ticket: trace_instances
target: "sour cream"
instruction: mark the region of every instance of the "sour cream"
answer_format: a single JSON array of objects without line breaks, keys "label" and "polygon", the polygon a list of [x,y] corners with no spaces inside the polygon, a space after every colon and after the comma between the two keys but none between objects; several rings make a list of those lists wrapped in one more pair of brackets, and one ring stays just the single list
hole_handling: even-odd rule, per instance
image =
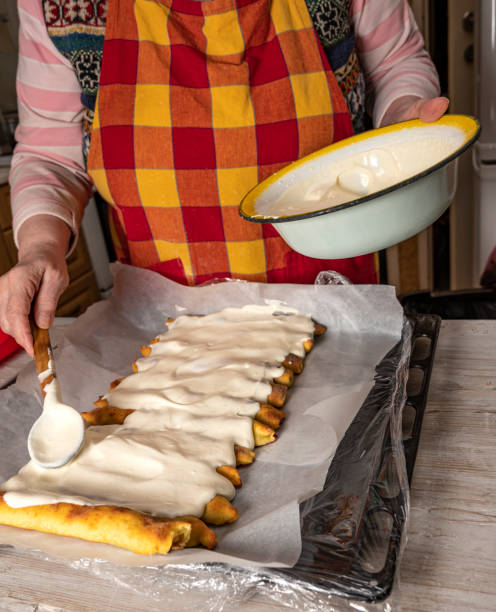
[{"label": "sour cream", "polygon": [[238,309],[231,308],[204,317],[180,316],[151,348],[151,355],[137,361],[137,372],[126,377],[106,398],[111,406],[134,410],[122,424],[87,428],[82,450],[70,463],[57,469],[44,469],[31,461],[16,475],[1,485],[6,503],[13,507],[62,502],[93,505],[109,504],[127,507],[159,516],[175,517],[185,515],[201,516],[207,503],[218,494],[230,499],[234,496],[233,484],[215,471],[218,466],[236,466],[235,444],[253,449],[253,418],[270,392],[272,379],[282,373],[280,365],[288,353],[304,355],[303,342],[313,336],[314,323],[310,317],[296,313],[278,314],[281,306],[272,304],[264,307],[255,306]]},{"label": "sour cream", "polygon": [[339,148],[323,156],[324,161],[318,160],[310,161],[303,167],[297,168],[286,176],[287,187],[276,199],[266,195],[256,203],[256,214],[262,216],[279,217],[316,211],[340,205],[381,191],[425,171],[450,155],[463,143],[463,133],[455,128],[432,126],[434,127],[411,128],[391,133],[380,135]]},{"label": "sour cream", "polygon": [[[44,399],[42,413],[32,426],[27,441],[29,456],[38,464],[46,468],[56,468],[70,460],[80,448],[83,441],[85,428],[84,422],[80,414],[72,407],[63,403],[60,394],[60,390],[51,359],[46,370],[37,376],[41,384],[46,383],[43,388]],[[45,382],[51,378],[50,382]]]},{"label": "sour cream", "polygon": [[84,422],[80,414],[73,408],[61,402],[58,397],[56,380],[55,379],[44,387],[45,395],[42,414],[34,424],[28,436],[28,450],[31,457],[45,467],[57,467],[69,460],[80,448],[84,435]]}]

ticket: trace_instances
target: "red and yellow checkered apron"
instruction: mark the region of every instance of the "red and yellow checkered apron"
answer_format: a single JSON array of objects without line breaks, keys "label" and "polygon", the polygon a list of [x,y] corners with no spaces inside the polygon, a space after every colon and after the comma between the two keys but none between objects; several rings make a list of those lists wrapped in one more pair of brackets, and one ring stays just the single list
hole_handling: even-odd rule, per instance
[{"label": "red and yellow checkered apron", "polygon": [[116,223],[115,239],[119,259],[137,266],[153,269],[181,283],[198,284],[219,276],[266,282],[312,283],[319,270],[334,269],[347,275],[356,282],[375,282],[372,256],[332,262],[309,258],[292,251],[272,226],[247,222],[239,216],[238,207],[243,196],[260,181],[287,164],[319,148],[353,134],[347,106],[318,41],[304,0],[110,0],[99,89],[87,168],[100,194],[113,206]]}]

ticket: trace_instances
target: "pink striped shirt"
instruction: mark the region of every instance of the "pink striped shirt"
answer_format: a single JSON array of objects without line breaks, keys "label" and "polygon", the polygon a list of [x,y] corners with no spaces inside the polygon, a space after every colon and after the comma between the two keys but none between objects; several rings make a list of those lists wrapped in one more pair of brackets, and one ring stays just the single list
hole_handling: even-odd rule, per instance
[{"label": "pink striped shirt", "polygon": [[[19,58],[17,80],[19,124],[16,134],[17,141],[10,176],[14,236],[17,245],[18,229],[27,218],[38,214],[52,214],[65,221],[76,236],[85,206],[92,192],[92,184],[85,170],[82,152],[82,108],[79,85],[70,62],[57,51],[48,34],[40,0],[18,0],[20,26],[19,39]],[[369,89],[369,110],[375,126],[379,125],[390,104],[398,98],[407,95],[429,98],[439,95],[438,77],[406,0],[350,0],[350,19],[354,29],[358,51]]]}]

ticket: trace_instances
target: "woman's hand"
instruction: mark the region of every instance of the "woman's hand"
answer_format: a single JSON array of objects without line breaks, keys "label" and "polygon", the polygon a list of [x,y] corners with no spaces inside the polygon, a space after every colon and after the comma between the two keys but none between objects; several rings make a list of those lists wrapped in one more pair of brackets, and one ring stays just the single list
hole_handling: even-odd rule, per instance
[{"label": "woman's hand", "polygon": [[382,119],[381,126],[385,126],[395,123],[412,119],[419,119],[425,122],[431,122],[435,121],[445,114],[449,105],[449,100],[444,97],[439,97],[430,99],[426,98],[419,98],[415,96],[404,96],[397,99],[389,106]]},{"label": "woman's hand", "polygon": [[0,327],[17,341],[29,354],[33,357],[33,342],[28,317],[32,309],[37,326],[48,329],[53,321],[59,297],[67,286],[69,280],[65,258],[71,233],[69,227],[59,218],[49,215],[40,215],[28,219],[21,226],[18,237],[19,245],[18,264],[0,278]]}]

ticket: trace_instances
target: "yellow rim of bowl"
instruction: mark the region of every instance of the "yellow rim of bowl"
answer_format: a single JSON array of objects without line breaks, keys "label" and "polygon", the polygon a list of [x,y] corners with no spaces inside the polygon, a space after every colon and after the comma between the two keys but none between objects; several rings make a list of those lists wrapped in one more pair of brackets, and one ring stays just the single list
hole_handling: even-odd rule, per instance
[{"label": "yellow rim of bowl", "polygon": [[[468,115],[453,115],[445,115],[435,122],[426,123],[417,119],[398,123],[360,133],[331,144],[293,162],[271,175],[266,179],[258,184],[245,195],[239,207],[240,216],[248,220],[258,222],[279,222],[287,220],[295,220],[320,215],[373,199],[380,195],[396,189],[434,171],[459,155],[475,141],[480,131],[480,123],[476,118]],[[297,168],[322,156],[359,142],[384,134],[395,132],[405,128],[426,127],[431,127],[436,125],[455,127],[461,130],[464,134],[464,142],[452,153],[424,171],[381,191],[329,208],[303,213],[297,213],[292,215],[272,217],[265,215],[260,215],[255,212],[255,205],[258,198],[264,191],[283,177]]]}]

